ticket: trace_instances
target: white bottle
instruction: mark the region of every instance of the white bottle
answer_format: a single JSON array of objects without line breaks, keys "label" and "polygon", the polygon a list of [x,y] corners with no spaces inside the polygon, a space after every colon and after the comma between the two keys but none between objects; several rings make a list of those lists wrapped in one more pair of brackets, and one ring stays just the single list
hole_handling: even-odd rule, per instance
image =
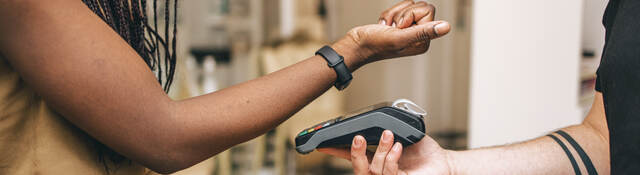
[{"label": "white bottle", "polygon": [[216,68],[216,64],[215,60],[213,56],[206,56],[203,61],[202,65],[202,94],[205,94],[210,93],[216,91],[219,87],[218,82],[216,78],[215,72]]}]

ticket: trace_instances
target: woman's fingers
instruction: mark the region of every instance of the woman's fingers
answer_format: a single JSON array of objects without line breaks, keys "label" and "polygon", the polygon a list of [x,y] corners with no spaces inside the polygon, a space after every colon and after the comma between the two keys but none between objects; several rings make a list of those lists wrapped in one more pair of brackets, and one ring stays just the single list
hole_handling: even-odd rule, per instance
[{"label": "woman's fingers", "polygon": [[434,22],[429,22],[425,24],[415,25],[397,32],[396,38],[402,41],[416,42],[424,42],[432,40],[445,35],[450,32],[450,26],[448,22],[442,21],[432,21]]},{"label": "woman's fingers", "polygon": [[393,144],[394,138],[393,134],[390,130],[385,130],[382,134],[380,141],[375,154],[372,161],[369,170],[374,174],[382,174],[383,169],[387,155],[391,150]]},{"label": "woman's fingers", "polygon": [[409,27],[414,23],[418,24],[422,24],[433,21],[435,17],[435,8],[434,6],[423,1],[421,1],[414,4],[409,7],[402,10],[399,14],[394,17],[394,20],[397,24],[396,28],[404,28]]},{"label": "woman's fingers", "polygon": [[418,24],[422,24],[433,21],[435,16],[435,7],[431,4],[429,4],[423,1],[415,2],[411,0],[405,0],[395,5],[382,13],[379,20],[379,24],[382,24],[399,28],[406,28],[410,26],[415,23]]},{"label": "woman's fingers", "polygon": [[425,8],[417,9],[413,11],[415,14],[419,14],[426,15],[420,18],[414,18],[414,22],[415,22],[419,25],[434,21],[435,19],[436,11],[436,7],[432,4],[428,4]]},{"label": "woman's fingers", "polygon": [[379,20],[379,24],[381,24],[389,26],[394,26],[393,18],[398,14],[405,8],[410,6],[410,5],[414,4],[413,0],[405,0],[401,2],[388,9],[381,14]]},{"label": "woman's fingers", "polygon": [[384,175],[397,175],[398,173],[398,160],[400,159],[402,152],[402,144],[398,142],[396,142],[393,146],[385,159],[384,167],[383,172]]},{"label": "woman's fingers", "polygon": [[359,135],[358,134],[355,138],[354,136],[353,142],[351,148],[351,160],[354,171],[354,174],[359,175],[365,175],[369,174],[369,164],[366,153],[367,144],[365,138]]}]

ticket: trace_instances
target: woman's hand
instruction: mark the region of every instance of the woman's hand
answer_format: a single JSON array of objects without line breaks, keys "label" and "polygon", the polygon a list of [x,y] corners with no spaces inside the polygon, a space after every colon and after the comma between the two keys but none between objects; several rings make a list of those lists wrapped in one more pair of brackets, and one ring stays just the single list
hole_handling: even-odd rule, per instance
[{"label": "woman's hand", "polygon": [[382,174],[386,175],[407,174],[451,174],[448,157],[449,152],[443,149],[431,138],[427,136],[417,143],[403,150],[403,146],[399,142],[394,143],[394,138],[391,131],[386,130],[383,133],[374,156],[368,157],[366,149],[367,145],[366,140],[361,136],[354,137],[351,150],[347,150],[332,148],[322,148],[317,150],[321,152],[346,159],[351,161],[356,175]]},{"label": "woman's hand", "polygon": [[347,35],[333,45],[333,48],[343,55],[351,69],[354,70],[365,64],[385,59],[421,54],[427,51],[431,40],[447,34],[450,30],[450,25],[444,21],[433,21],[435,16],[435,7],[422,1],[415,3],[411,0],[407,0],[399,3],[383,12],[379,18],[379,23],[356,27],[349,31]]}]

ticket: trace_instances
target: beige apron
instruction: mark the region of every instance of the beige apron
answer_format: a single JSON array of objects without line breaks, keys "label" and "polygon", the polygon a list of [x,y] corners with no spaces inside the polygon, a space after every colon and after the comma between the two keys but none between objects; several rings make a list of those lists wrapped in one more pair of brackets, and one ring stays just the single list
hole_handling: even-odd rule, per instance
[{"label": "beige apron", "polygon": [[[42,98],[37,95],[20,77],[4,58],[0,57],[0,175],[25,174],[55,174],[76,175],[107,174],[103,165],[98,161],[96,151],[88,144],[89,136],[49,108]],[[137,164],[127,162],[110,169],[109,174],[149,174],[153,172]],[[54,78],[65,78],[63,77],[50,77]]]}]

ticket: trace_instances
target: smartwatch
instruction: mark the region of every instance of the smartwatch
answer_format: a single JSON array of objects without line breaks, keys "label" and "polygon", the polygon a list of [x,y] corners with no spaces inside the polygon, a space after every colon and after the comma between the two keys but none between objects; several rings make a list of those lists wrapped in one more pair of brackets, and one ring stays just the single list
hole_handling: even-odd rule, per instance
[{"label": "smartwatch", "polygon": [[334,69],[337,75],[337,78],[334,84],[334,85],[338,90],[342,90],[346,88],[349,84],[353,78],[351,73],[344,62],[344,60],[343,56],[339,55],[335,50],[330,47],[325,45],[314,54],[322,56],[328,63],[328,66]]}]

